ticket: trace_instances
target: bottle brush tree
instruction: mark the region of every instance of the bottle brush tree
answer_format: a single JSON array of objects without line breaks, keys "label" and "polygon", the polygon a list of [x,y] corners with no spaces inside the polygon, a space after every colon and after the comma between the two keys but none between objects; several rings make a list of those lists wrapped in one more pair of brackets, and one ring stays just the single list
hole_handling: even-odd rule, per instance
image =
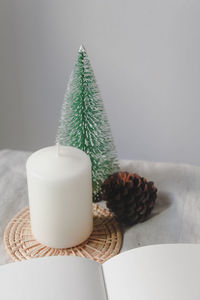
[{"label": "bottle brush tree", "polygon": [[113,141],[111,132],[106,113],[105,112],[104,107],[91,65],[86,52],[82,45],[79,50],[76,62],[67,87],[61,112],[61,117],[57,133],[56,142],[62,145],[71,146],[81,149],[89,155],[91,160],[92,166],[93,202],[100,200],[101,185],[108,176],[113,173],[119,171],[119,166],[115,148]]}]

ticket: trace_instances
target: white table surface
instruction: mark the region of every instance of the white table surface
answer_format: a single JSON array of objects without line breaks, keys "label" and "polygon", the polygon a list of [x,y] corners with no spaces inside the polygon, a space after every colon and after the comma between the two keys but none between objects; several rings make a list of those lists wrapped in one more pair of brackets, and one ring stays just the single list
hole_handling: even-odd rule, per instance
[{"label": "white table surface", "polygon": [[[188,165],[167,163],[159,163],[140,161],[131,161],[123,160],[121,163],[121,169],[136,173],[153,181],[158,189],[158,196],[156,205],[151,216],[146,222],[138,224],[125,231],[122,251],[141,246],[153,244],[172,243],[200,243],[200,167]],[[3,241],[3,236],[4,228],[12,217],[20,210],[28,205],[27,189],[25,167],[26,160],[30,153],[10,150],[1,150],[0,153],[0,265],[11,262],[4,248]]]}]

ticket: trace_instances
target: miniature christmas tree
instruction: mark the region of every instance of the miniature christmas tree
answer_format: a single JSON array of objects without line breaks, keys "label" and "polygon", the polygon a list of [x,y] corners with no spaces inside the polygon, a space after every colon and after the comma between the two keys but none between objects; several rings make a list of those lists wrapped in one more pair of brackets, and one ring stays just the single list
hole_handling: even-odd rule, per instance
[{"label": "miniature christmas tree", "polygon": [[96,83],[95,77],[86,52],[82,45],[79,50],[77,60],[73,71],[71,75],[65,95],[61,113],[61,117],[56,138],[56,142],[62,145],[71,146],[81,149],[89,155],[91,160],[92,166],[93,200],[97,202],[101,186],[101,185],[110,174],[118,171],[119,167],[115,149],[109,125],[99,90]]}]

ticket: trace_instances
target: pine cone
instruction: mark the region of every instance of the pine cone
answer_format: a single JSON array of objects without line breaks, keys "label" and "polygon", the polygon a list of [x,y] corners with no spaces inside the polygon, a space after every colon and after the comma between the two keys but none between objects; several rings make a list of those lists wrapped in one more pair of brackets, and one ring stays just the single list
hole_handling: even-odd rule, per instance
[{"label": "pine cone", "polygon": [[143,177],[141,177],[137,174],[133,174],[126,172],[118,172],[109,176],[105,181],[102,186],[103,199],[105,200],[108,208],[112,211],[119,222],[123,224],[130,225],[145,221],[145,220],[150,214],[154,206],[157,195],[157,190],[153,182],[149,182]]}]

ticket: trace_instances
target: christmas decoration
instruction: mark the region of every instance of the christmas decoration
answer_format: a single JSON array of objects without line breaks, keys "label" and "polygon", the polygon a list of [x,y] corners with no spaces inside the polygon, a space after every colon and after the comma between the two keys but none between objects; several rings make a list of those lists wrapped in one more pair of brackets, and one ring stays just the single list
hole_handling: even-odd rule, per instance
[{"label": "christmas decoration", "polygon": [[154,206],[157,195],[157,190],[152,181],[148,182],[144,177],[140,177],[138,174],[134,174],[126,172],[118,172],[109,176],[105,181],[102,186],[103,199],[106,201],[107,206],[114,214],[119,222],[123,224],[130,225],[145,221],[150,214]]},{"label": "christmas decoration", "polygon": [[89,60],[85,50],[82,45],[79,50],[77,60],[73,71],[70,78],[64,99],[59,126],[56,139],[56,142],[62,145],[69,145],[80,149],[87,153],[90,157],[92,165],[92,177],[94,202],[100,200],[99,193],[103,181],[111,174],[119,170],[118,162],[107,117],[105,113],[103,104]]}]

